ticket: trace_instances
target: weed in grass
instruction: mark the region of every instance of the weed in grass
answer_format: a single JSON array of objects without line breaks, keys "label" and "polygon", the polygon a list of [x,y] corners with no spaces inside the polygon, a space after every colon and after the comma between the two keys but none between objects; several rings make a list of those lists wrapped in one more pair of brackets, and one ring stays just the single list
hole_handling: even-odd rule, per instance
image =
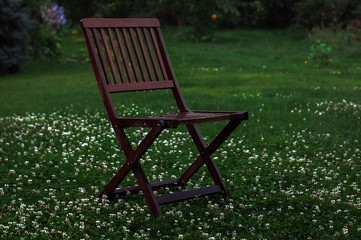
[{"label": "weed in grass", "polygon": [[[309,55],[309,62],[312,63],[314,62],[314,64],[316,68],[321,67],[321,68],[329,66],[329,64],[333,62],[334,60],[330,55],[332,52],[332,48],[325,43],[326,42],[320,42],[322,41],[318,40],[314,43],[316,44],[311,45],[310,49],[311,51]],[[304,62],[307,64],[307,61]]]}]

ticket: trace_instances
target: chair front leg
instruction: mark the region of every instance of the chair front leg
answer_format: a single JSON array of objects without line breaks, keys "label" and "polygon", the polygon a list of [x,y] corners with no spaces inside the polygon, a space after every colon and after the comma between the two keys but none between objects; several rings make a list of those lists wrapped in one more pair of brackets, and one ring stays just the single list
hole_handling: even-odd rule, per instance
[{"label": "chair front leg", "polygon": [[154,217],[159,217],[162,213],[159,206],[158,202],[148,181],[144,172],[139,163],[138,161],[136,164],[135,162],[133,169],[132,169],[139,185],[142,191],[148,205]]},{"label": "chair front leg", "polygon": [[134,152],[131,147],[127,137],[123,129],[119,128],[115,129],[117,134],[116,134],[124,152],[127,160],[116,174],[110,181],[101,193],[99,197],[101,197],[104,195],[111,196],[117,187],[124,179],[129,173],[136,163],[137,164],[140,159],[155,140],[157,138],[164,128],[164,125],[160,123],[151,129],[151,130],[143,140],[138,146]]}]

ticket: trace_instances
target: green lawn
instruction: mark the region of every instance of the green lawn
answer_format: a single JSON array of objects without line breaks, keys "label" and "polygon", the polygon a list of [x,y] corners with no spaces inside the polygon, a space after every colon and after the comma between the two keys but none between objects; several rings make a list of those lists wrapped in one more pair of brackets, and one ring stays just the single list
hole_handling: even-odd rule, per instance
[{"label": "green lawn", "polygon": [[[154,220],[141,194],[117,199],[97,199],[99,192],[126,159],[120,150],[105,113],[81,35],[63,34],[63,56],[55,60],[46,59],[29,62],[20,74],[0,76],[0,239],[21,238],[117,239],[121,238],[178,239],[334,239],[361,239],[361,143],[361,54],[360,44],[340,46],[332,45],[331,61],[328,66],[321,67],[308,57],[313,40],[294,30],[226,30],[217,32],[215,43],[181,42],[174,38],[175,29],[164,29],[165,39],[177,77],[190,109],[229,110],[247,110],[250,118],[239,127],[214,156],[233,198],[228,200],[213,196],[162,206],[163,216]],[[151,182],[178,177],[197,155],[184,128],[174,131],[165,131],[142,160],[146,174]],[[126,116],[175,111],[175,103],[169,101],[172,93],[165,91],[153,91],[148,93],[140,92],[116,96],[119,110]],[[190,189],[212,184],[204,166],[186,187]],[[200,131],[210,141],[224,124],[200,124]],[[139,128],[135,133],[127,132],[134,143],[144,137]],[[133,185],[135,181],[132,175],[123,185]]]}]

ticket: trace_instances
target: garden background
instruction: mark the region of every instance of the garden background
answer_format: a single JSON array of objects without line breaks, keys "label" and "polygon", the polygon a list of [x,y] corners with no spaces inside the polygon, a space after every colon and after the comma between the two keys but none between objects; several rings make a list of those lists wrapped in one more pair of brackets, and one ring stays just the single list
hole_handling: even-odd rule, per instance
[{"label": "garden background", "polygon": [[[224,0],[170,1],[166,0],[84,1],[0,0],[0,239],[40,238],[103,239],[201,239],[361,239],[360,141],[361,93],[361,2],[354,0],[303,0],[259,1]],[[157,219],[152,218],[142,195],[113,199],[97,199],[99,192],[125,160],[107,118],[96,84],[79,21],[82,17],[159,17],[169,53],[179,82],[190,109],[229,110],[244,110],[249,112],[250,119],[242,124],[214,156],[233,198],[229,200],[213,196],[162,206],[164,215]],[[184,128],[176,131],[166,131],[141,160],[150,182],[165,180],[180,174],[192,161],[197,154]],[[176,105],[163,106],[172,93],[161,91],[145,93],[120,94],[117,108],[126,116],[173,112]],[[199,172],[185,188],[210,185],[211,179],[202,167]],[[200,124],[200,131],[210,141],[222,126],[221,124]],[[144,136],[141,128],[129,136],[135,144]],[[135,180],[133,176],[126,180],[126,185],[133,185]]]}]

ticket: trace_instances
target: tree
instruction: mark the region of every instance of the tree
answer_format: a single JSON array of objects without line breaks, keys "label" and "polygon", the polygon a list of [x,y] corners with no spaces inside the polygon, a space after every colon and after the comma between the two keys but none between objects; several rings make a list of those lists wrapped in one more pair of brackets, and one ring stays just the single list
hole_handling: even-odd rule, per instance
[{"label": "tree", "polygon": [[0,0],[0,74],[15,72],[18,72],[26,61],[27,59],[28,48],[29,38],[28,30],[30,29],[33,22],[30,18],[30,10],[22,5],[23,0]]}]

